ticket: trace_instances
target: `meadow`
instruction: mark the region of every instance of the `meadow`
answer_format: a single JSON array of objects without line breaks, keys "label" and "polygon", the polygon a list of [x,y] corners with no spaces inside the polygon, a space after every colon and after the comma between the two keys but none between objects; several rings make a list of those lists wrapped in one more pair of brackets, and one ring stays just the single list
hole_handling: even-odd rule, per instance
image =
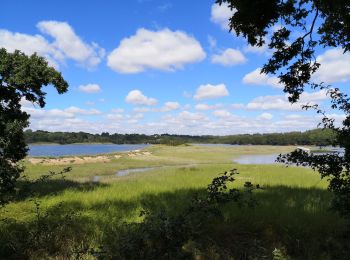
[{"label": "meadow", "polygon": [[[285,153],[295,149],[291,146],[216,146],[212,147],[185,145],[175,146],[153,145],[139,152],[108,154],[102,155],[109,159],[104,162],[74,163],[74,159],[66,161],[64,165],[42,161],[35,164],[31,163],[28,158],[24,161],[26,180],[22,180],[21,186],[51,171],[59,171],[68,166],[72,167],[71,171],[65,174],[64,180],[59,175],[36,183],[30,187],[31,192],[0,210],[0,258],[11,259],[29,258],[34,259],[47,258],[58,259],[73,258],[92,259],[100,257],[96,252],[113,251],[119,250],[121,241],[128,245],[128,237],[135,229],[126,230],[130,224],[139,224],[145,220],[140,211],[155,212],[163,212],[168,216],[175,216],[184,210],[198,194],[205,194],[207,185],[221,173],[234,168],[239,172],[234,183],[234,187],[241,189],[246,181],[259,185],[263,188],[253,192],[253,196],[256,203],[255,207],[241,206],[234,203],[228,203],[221,207],[222,216],[204,226],[200,237],[193,237],[181,247],[194,259],[253,259],[270,259],[280,254],[291,259],[346,259],[348,250],[344,231],[347,227],[347,222],[334,212],[329,209],[332,196],[327,190],[327,180],[321,180],[319,174],[310,169],[301,167],[286,167],[282,165],[242,165],[234,163],[233,159],[241,155]],[[142,167],[155,167],[149,171],[130,173],[124,176],[115,175],[120,170]],[[120,233],[127,234],[123,239],[119,238]],[[98,181],[94,181],[95,176],[99,176]]]}]

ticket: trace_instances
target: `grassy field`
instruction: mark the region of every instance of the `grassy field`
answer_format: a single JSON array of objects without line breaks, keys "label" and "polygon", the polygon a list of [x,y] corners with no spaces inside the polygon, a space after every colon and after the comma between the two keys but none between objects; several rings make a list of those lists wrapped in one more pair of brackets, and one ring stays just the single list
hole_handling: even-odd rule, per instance
[{"label": "grassy field", "polygon": [[[12,203],[0,210],[2,221],[0,225],[0,255],[9,258],[62,258],[71,257],[73,253],[90,248],[97,248],[105,243],[111,244],[111,233],[116,234],[122,223],[141,223],[144,217],[140,217],[140,210],[156,211],[162,209],[170,216],[177,214],[187,207],[195,194],[203,194],[211,180],[220,173],[235,168],[240,172],[234,185],[240,189],[246,181],[261,185],[263,189],[255,192],[254,196],[258,204],[253,208],[246,207],[241,208],[234,204],[225,205],[222,209],[224,218],[214,225],[208,224],[206,237],[215,243],[214,250],[198,241],[190,241],[196,246],[188,246],[190,252],[205,259],[225,259],[224,255],[237,255],[238,250],[243,259],[254,251],[264,252],[268,260],[275,248],[295,259],[341,259],[344,255],[343,232],[347,223],[335,213],[329,210],[331,195],[326,189],[327,181],[321,180],[318,173],[306,168],[292,167],[287,168],[281,165],[241,165],[233,163],[233,159],[241,155],[279,153],[291,151],[294,147],[250,146],[215,147],[191,146],[180,146],[174,147],[157,145],[145,149],[151,154],[131,157],[124,152],[119,159],[112,155],[106,155],[110,162],[64,165],[46,165],[24,162],[26,169],[25,174],[30,179],[36,179],[49,171],[58,171],[67,166],[72,166],[72,171],[67,174],[65,180],[54,178],[42,183],[38,183],[32,187],[33,194]],[[133,168],[167,166],[153,169],[147,172],[131,173],[125,176],[115,176],[118,170]],[[46,230],[44,237],[38,231],[37,226]],[[94,176],[100,176],[99,182],[92,182]],[[223,248],[224,254],[217,253]],[[84,254],[89,259],[93,255]]]}]

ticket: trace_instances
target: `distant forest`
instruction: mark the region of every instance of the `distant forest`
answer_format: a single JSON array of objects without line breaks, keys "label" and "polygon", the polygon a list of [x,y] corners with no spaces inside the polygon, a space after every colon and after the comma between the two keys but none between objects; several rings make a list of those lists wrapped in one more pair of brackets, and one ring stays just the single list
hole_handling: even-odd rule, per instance
[{"label": "distant forest", "polygon": [[303,132],[274,133],[264,134],[245,134],[222,136],[201,136],[181,135],[159,134],[152,135],[138,134],[120,134],[116,133],[112,134],[106,132],[99,134],[93,134],[82,132],[52,132],[37,130],[39,131],[25,130],[25,138],[27,143],[57,143],[61,144],[82,143],[103,143],[126,144],[137,144],[142,143],[157,144],[178,145],[188,143],[221,143],[225,144],[258,145],[315,145],[320,146],[331,145],[335,145],[335,133],[329,129],[316,129]]}]

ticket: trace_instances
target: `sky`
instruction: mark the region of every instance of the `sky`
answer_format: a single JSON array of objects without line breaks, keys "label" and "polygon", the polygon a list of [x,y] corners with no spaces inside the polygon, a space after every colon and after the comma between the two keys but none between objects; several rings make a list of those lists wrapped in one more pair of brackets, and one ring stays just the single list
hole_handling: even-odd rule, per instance
[{"label": "sky", "polygon": [[[220,6],[209,0],[177,1],[158,0],[102,1],[60,0],[48,1],[2,0],[2,11],[0,18],[0,46],[11,52],[18,49],[29,55],[35,52],[42,56],[63,75],[69,85],[69,92],[59,95],[52,86],[45,86],[46,105],[43,109],[23,99],[21,108],[31,115],[29,128],[33,130],[125,133],[211,135],[300,131],[316,128],[321,117],[314,112],[301,110],[302,103],[329,105],[329,99],[324,91],[306,89],[298,104],[290,105],[276,76],[260,74],[260,69],[272,53],[266,46],[260,48],[248,46],[244,38],[237,36],[228,30],[228,18],[234,13],[225,5]],[[350,56],[335,48],[317,49],[317,59],[323,64],[313,79],[338,86],[345,86],[350,77]],[[337,121],[345,117],[339,111],[327,110]]]}]

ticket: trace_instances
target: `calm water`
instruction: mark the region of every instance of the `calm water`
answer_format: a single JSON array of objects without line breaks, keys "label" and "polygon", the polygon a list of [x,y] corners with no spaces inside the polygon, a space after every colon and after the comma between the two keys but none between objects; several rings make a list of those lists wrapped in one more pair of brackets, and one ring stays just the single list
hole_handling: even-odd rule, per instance
[{"label": "calm water", "polygon": [[135,150],[142,149],[150,145],[145,144],[87,144],[72,144],[62,145],[51,144],[47,145],[29,145],[28,155],[34,157],[56,157],[61,156],[84,155],[93,155],[107,153],[125,151],[130,151]]},{"label": "calm water", "polygon": [[277,163],[275,161],[279,154],[269,154],[267,155],[247,155],[238,157],[232,160],[236,163],[243,164],[273,164]]},{"label": "calm water", "polygon": [[[259,155],[246,155],[238,157],[234,159],[233,158],[233,162],[241,164],[274,164],[279,163],[276,160],[279,154],[267,154],[261,155],[257,154]],[[321,155],[331,153],[338,153],[339,155],[343,155],[344,153],[344,148],[331,147],[327,147],[323,149],[325,149],[329,150],[329,152],[315,153],[315,155]]]}]

